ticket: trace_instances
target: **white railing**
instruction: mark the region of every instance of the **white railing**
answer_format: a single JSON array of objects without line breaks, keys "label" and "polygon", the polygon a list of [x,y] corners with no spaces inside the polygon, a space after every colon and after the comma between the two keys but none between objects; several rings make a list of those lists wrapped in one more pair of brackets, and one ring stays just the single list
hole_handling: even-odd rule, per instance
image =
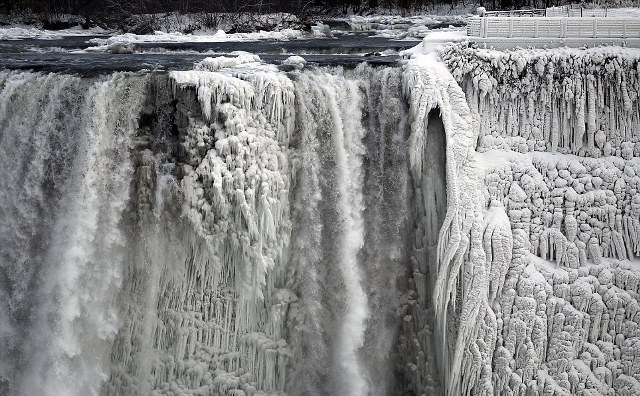
[{"label": "white railing", "polygon": [[475,17],[468,19],[466,27],[467,31],[467,36],[469,36],[480,37],[481,33],[481,22],[482,18],[476,17]]},{"label": "white railing", "polygon": [[467,26],[467,35],[477,37],[518,38],[640,38],[640,18],[615,18],[597,17],[587,18],[575,17],[555,18],[533,17],[528,18],[482,17],[474,17],[469,20]]},{"label": "white railing", "polygon": [[528,9],[524,10],[520,10],[500,11],[487,11],[482,15],[485,17],[513,17],[520,16],[518,17],[529,16],[545,16],[545,9]]},{"label": "white railing", "polygon": [[530,9],[503,11],[487,11],[481,16],[488,17],[533,17],[537,16],[542,17],[609,17],[622,18],[627,17],[626,11],[614,8],[587,9],[579,7],[565,6],[560,6],[558,7],[551,7],[544,9]]},{"label": "white railing", "polygon": [[578,7],[562,6],[560,7],[550,7],[545,10],[545,16],[550,17],[598,17],[621,18],[629,17],[626,9],[608,8],[597,8],[591,9]]}]

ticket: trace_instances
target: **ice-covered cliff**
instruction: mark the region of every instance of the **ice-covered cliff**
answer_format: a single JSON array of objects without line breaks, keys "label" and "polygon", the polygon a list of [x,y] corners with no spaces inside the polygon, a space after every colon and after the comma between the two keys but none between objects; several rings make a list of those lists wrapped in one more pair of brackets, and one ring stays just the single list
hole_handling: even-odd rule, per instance
[{"label": "ice-covered cliff", "polygon": [[461,392],[468,394],[640,395],[638,292],[640,272],[637,262],[640,219],[638,185],[640,67],[638,51],[622,49],[498,51],[478,49],[466,43],[448,47],[441,56],[464,90],[478,135],[477,156],[485,183],[477,195],[484,209],[484,220],[480,235],[490,282],[481,294],[489,309],[479,317],[465,351]]},{"label": "ice-covered cliff", "polygon": [[83,78],[61,74],[1,72],[0,79],[0,339],[0,393],[52,395],[486,395],[630,395],[640,392],[640,272],[634,255],[640,254],[639,119],[640,70],[637,53],[625,50],[495,52],[459,43],[436,56],[419,56],[398,67],[320,68],[296,58],[277,68],[252,55],[204,60],[190,71]]}]

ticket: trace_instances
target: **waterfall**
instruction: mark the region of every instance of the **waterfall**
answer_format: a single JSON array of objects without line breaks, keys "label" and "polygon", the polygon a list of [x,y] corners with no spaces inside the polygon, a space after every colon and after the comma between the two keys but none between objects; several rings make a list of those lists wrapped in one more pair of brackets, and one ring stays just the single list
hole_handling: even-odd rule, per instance
[{"label": "waterfall", "polygon": [[362,345],[368,311],[368,301],[363,289],[362,276],[357,257],[358,253],[363,246],[364,235],[362,214],[363,208],[362,190],[360,184],[362,176],[362,156],[364,152],[362,141],[364,131],[360,122],[360,99],[355,82],[349,82],[346,86],[338,81],[324,80],[323,87],[329,118],[332,122],[327,132],[331,136],[335,202],[335,217],[331,219],[336,227],[336,264],[341,274],[344,287],[344,312],[341,318],[336,343],[332,345],[335,361],[332,372],[332,378],[336,383],[335,394],[367,394],[367,388],[358,351]]},{"label": "waterfall", "polygon": [[[324,73],[302,75],[295,83],[300,94],[297,114],[301,131],[301,163],[317,161],[317,165],[300,171],[305,173],[300,189],[315,187],[314,195],[321,201],[320,214],[309,213],[316,216],[322,226],[322,240],[315,246],[319,251],[306,253],[316,256],[316,260],[305,266],[301,275],[312,290],[324,286],[333,289],[333,301],[325,303],[329,308],[338,304],[340,311],[328,313],[336,315],[326,347],[330,349],[329,353],[318,351],[323,355],[327,355],[332,365],[328,373],[331,379],[328,391],[338,394],[366,394],[366,384],[358,351],[362,344],[369,303],[362,287],[362,272],[358,264],[358,253],[363,244],[364,233],[361,180],[364,130],[361,121],[361,96],[357,81]],[[321,327],[324,320],[312,309],[311,321],[316,328]],[[311,211],[318,211],[314,196],[310,196]],[[310,333],[305,336],[313,338],[322,335]],[[316,100],[321,106],[312,106]],[[325,285],[334,278],[334,284]],[[313,279],[304,279],[308,274]],[[319,276],[316,272],[326,272]]]},{"label": "waterfall", "polygon": [[367,67],[361,67],[353,71],[334,70],[331,74],[324,71],[306,73],[295,78],[297,127],[299,134],[296,142],[298,170],[293,239],[293,260],[299,262],[301,301],[307,314],[300,349],[317,358],[301,362],[291,394],[323,394],[346,395],[386,394],[393,386],[393,372],[390,367],[396,325],[391,324],[397,307],[396,277],[403,272],[404,242],[403,236],[407,204],[405,146],[406,125],[403,120],[400,72],[396,69],[375,70]]},{"label": "waterfall", "polygon": [[130,150],[144,93],[145,78],[120,75],[89,81],[75,77],[21,73],[0,74],[0,128],[2,172],[2,191],[0,213],[2,220],[0,264],[1,305],[0,346],[10,359],[3,359],[0,374],[9,393],[49,395],[96,395],[108,371],[105,357],[120,323],[114,302],[121,279],[122,252],[126,243],[119,224],[128,199],[132,168]]},{"label": "waterfall", "polygon": [[390,369],[398,358],[397,344],[398,330],[398,310],[402,293],[406,292],[406,278],[409,266],[408,248],[409,230],[410,179],[408,171],[406,141],[409,134],[408,111],[402,92],[402,70],[397,68],[375,69],[360,67],[366,84],[367,106],[366,124],[368,132],[365,138],[366,152],[363,188],[365,199],[365,248],[361,251],[362,268],[365,273],[364,286],[368,296],[370,308],[363,351],[363,359],[366,363],[370,395],[386,395],[394,393],[401,385],[394,371]]},{"label": "waterfall", "polygon": [[416,287],[412,267],[412,182],[407,145],[411,129],[403,69],[360,66],[354,69],[312,67],[287,73],[252,56],[201,62],[195,70],[146,75],[120,74],[97,78],[83,78],[66,74],[0,73],[0,159],[2,163],[0,201],[0,347],[10,358],[0,360],[0,391],[7,394],[126,395],[196,394],[255,395],[387,395],[409,387],[407,346],[416,330],[404,327]]},{"label": "waterfall", "polygon": [[596,48],[580,52],[515,51],[505,54],[463,43],[448,47],[441,55],[418,56],[393,69],[362,64],[354,69],[320,67],[292,59],[279,66],[264,63],[255,55],[206,59],[188,71],[113,74],[99,77],[0,71],[0,395],[84,395],[377,396],[401,394],[487,395],[494,394],[640,394],[639,275],[633,260],[640,252],[640,144],[637,139],[640,57]]}]

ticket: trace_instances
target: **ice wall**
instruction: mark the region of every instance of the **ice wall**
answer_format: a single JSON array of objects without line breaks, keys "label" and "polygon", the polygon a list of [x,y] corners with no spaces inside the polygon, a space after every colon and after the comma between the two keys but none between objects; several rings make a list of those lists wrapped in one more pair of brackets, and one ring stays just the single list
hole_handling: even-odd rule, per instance
[{"label": "ice wall", "polygon": [[463,382],[461,390],[464,394],[632,395],[640,392],[638,361],[638,291],[639,268],[636,263],[638,231],[637,190],[640,72],[637,51],[622,49],[493,51],[478,49],[468,43],[448,47],[441,56],[464,91],[479,135],[477,150],[484,181],[481,194],[484,220],[479,233],[483,240],[475,262],[484,264],[489,278],[482,291],[490,306],[477,320],[468,343],[463,346]]},{"label": "ice wall", "polygon": [[[412,277],[409,284],[415,290],[407,295],[406,315],[403,320],[404,336],[400,341],[405,357],[403,370],[413,392],[460,394],[463,377],[459,375],[463,369],[463,355],[474,335],[476,323],[487,312],[488,302],[482,291],[486,288],[487,278],[485,263],[481,258],[481,239],[478,235],[482,222],[480,205],[474,194],[479,188],[478,166],[475,156],[474,147],[477,136],[472,127],[472,119],[464,94],[446,67],[433,56],[423,56],[408,62],[403,73],[403,86],[410,105],[411,134],[407,143],[414,194],[413,200],[414,236],[411,259]],[[425,144],[438,142],[437,138],[429,137],[430,131],[441,134],[443,128],[446,164],[444,171],[434,175],[434,159],[425,156],[431,151]],[[446,213],[443,218],[431,212],[441,210],[441,205],[432,201],[442,194],[433,187],[446,185]],[[432,223],[434,219],[441,223],[434,262],[432,230],[439,228]],[[437,123],[430,128],[428,122]]]},{"label": "ice wall", "polygon": [[408,207],[408,177],[405,144],[408,128],[399,69],[362,66],[354,70],[322,69],[284,73],[249,54],[234,58],[207,59],[191,71],[169,73],[168,78],[153,77],[142,112],[135,151],[132,200],[127,214],[134,220],[129,229],[120,302],[124,322],[111,349],[111,374],[100,392],[105,395],[190,394],[263,395],[298,394],[389,394],[395,387],[397,310],[401,296],[396,285],[407,267],[406,243]]},{"label": "ice wall", "polygon": [[479,148],[502,148],[523,153],[534,151],[542,151],[593,157],[621,156],[639,152],[637,130],[640,125],[638,93],[640,82],[640,50],[617,47],[582,49],[564,49],[503,52],[476,48],[470,43],[450,47],[443,55],[443,59],[478,112]]}]

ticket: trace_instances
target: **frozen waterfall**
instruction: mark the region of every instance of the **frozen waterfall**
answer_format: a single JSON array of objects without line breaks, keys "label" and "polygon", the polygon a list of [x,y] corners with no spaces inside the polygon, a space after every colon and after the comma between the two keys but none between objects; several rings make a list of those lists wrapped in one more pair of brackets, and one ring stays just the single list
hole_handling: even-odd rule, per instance
[{"label": "frozen waterfall", "polygon": [[603,49],[562,53],[520,50],[507,54],[463,43],[446,47],[440,55],[417,56],[396,67],[320,67],[300,61],[276,67],[251,54],[205,59],[190,71],[119,73],[98,77],[2,71],[0,82],[0,395],[228,395],[232,396],[543,395],[640,395],[640,268],[640,217],[639,58],[632,53],[611,53]]},{"label": "frozen waterfall", "polygon": [[0,388],[5,394],[66,394],[139,395],[172,393],[281,394],[387,395],[404,382],[394,365],[397,359],[398,311],[408,276],[409,180],[406,140],[409,132],[400,68],[317,69],[286,74],[247,56],[221,62],[203,62],[196,70],[144,76],[122,74],[99,78],[5,72],[0,77],[3,178],[2,207],[2,314],[1,340],[8,357],[0,362]]}]

